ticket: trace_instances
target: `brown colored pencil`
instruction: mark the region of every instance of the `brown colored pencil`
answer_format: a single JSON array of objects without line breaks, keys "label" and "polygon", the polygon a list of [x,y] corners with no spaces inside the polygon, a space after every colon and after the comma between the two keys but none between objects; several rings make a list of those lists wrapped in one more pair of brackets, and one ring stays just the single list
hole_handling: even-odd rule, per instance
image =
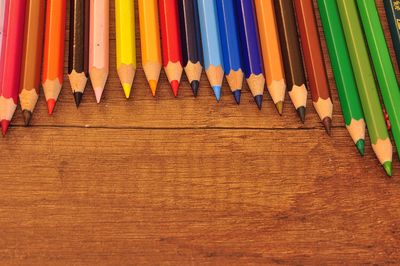
[{"label": "brown colored pencil", "polygon": [[28,0],[26,9],[25,32],[21,74],[21,85],[19,94],[19,98],[24,120],[26,126],[28,126],[39,96],[41,67],[43,50],[44,38],[45,6],[45,0]]},{"label": "brown colored pencil", "polygon": [[318,29],[312,0],[296,0],[294,1],[298,24],[304,56],[304,60],[309,80],[309,84],[310,88],[314,107],[320,118],[328,134],[330,134],[332,121],[333,104],[330,95],[329,84],[325,67]]},{"label": "brown colored pencil", "polygon": [[70,82],[77,108],[80,104],[84,90],[86,86],[89,74],[88,72],[89,60],[88,48],[89,46],[89,22],[90,16],[89,1],[83,0],[70,0],[70,32],[68,73]]},{"label": "brown colored pencil", "polygon": [[283,59],[288,92],[292,102],[295,107],[302,122],[306,121],[305,120],[307,97],[306,81],[305,76],[297,30],[293,5],[292,0],[275,0],[276,16],[277,24],[278,26]]}]

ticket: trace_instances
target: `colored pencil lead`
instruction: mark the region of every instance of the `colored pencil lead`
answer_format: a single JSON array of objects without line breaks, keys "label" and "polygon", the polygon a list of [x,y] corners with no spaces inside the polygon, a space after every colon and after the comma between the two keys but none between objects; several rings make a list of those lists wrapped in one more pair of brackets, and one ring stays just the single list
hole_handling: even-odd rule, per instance
[{"label": "colored pencil lead", "polygon": [[197,97],[198,93],[199,85],[199,81],[197,80],[193,80],[190,85],[191,85],[191,86],[193,93],[194,97]]},{"label": "colored pencil lead", "polygon": [[237,104],[238,105],[240,104],[241,94],[241,89],[239,89],[232,92],[232,93],[234,97],[235,101]]},{"label": "colored pencil lead", "polygon": [[221,86],[212,86],[212,88],[214,92],[214,94],[216,98],[217,102],[219,102],[221,98]]},{"label": "colored pencil lead", "polygon": [[325,117],[322,121],[323,124],[326,131],[328,135],[331,135],[332,121],[333,120],[329,117]]},{"label": "colored pencil lead", "polygon": [[361,139],[357,141],[355,145],[356,145],[357,150],[359,151],[360,155],[364,156],[365,152],[365,140],[363,139]]},{"label": "colored pencil lead", "polygon": [[392,176],[392,162],[390,161],[388,161],[384,163],[383,166],[384,169],[387,175],[390,177]]},{"label": "colored pencil lead", "polygon": [[47,101],[48,113],[50,115],[52,115],[55,107],[56,101],[54,99],[50,99]]},{"label": "colored pencil lead", "polygon": [[76,106],[77,107],[79,107],[80,104],[82,99],[83,93],[81,92],[74,92],[74,98]]},{"label": "colored pencil lead", "polygon": [[259,110],[263,109],[262,108],[263,95],[258,95],[254,97],[254,99]]},{"label": "colored pencil lead", "polygon": [[3,137],[5,137],[10,123],[10,121],[6,120],[2,120],[0,123],[1,123],[2,133]]},{"label": "colored pencil lead", "polygon": [[277,102],[275,105],[277,110],[280,116],[281,115],[283,114],[283,102],[281,101]]},{"label": "colored pencil lead", "polygon": [[300,107],[296,109],[298,116],[299,116],[302,123],[305,123],[306,111],[306,107],[304,106],[300,106]]},{"label": "colored pencil lead", "polygon": [[29,126],[32,116],[32,112],[28,110],[23,110],[22,112],[24,120],[24,124],[25,126]]}]

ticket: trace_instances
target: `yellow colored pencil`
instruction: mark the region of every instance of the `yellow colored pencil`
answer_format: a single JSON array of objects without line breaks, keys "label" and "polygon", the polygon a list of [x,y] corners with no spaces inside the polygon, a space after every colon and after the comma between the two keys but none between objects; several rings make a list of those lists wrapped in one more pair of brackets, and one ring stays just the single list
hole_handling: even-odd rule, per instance
[{"label": "yellow colored pencil", "polygon": [[153,96],[155,96],[157,86],[160,74],[162,67],[161,46],[160,41],[160,34],[158,12],[158,0],[138,0],[139,11],[140,31],[141,40],[142,62],[143,69],[151,89]]},{"label": "yellow colored pencil", "polygon": [[136,54],[135,31],[134,2],[135,1],[129,0],[115,0],[115,9],[116,31],[116,39],[117,69],[118,73],[126,98],[130,98],[131,89],[135,74],[136,68]]}]

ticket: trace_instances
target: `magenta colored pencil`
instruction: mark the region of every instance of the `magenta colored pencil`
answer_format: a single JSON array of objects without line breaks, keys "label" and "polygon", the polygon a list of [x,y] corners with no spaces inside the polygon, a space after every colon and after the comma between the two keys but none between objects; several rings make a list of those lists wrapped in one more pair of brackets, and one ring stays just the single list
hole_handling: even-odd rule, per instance
[{"label": "magenta colored pencil", "polygon": [[27,0],[6,0],[4,31],[2,46],[2,51],[0,61],[0,123],[2,127],[3,136],[5,136],[10,122],[17,107],[20,84],[21,68],[23,48],[24,29],[26,8]]}]

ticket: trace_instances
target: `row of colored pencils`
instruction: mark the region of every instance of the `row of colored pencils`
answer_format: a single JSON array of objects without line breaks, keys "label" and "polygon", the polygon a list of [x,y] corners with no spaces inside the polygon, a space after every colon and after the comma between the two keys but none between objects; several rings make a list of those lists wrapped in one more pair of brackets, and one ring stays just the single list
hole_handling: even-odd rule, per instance
[{"label": "row of colored pencils", "polygon": [[[221,98],[222,83],[225,76],[236,103],[240,103],[243,82],[245,79],[257,105],[261,110],[265,84],[279,114],[282,114],[286,90],[301,120],[305,121],[307,98],[308,92],[306,86],[310,88],[313,105],[329,135],[331,130],[333,107],[316,18],[313,0],[138,0],[142,65],[152,94],[156,94],[160,72],[163,67],[174,95],[178,95],[182,72],[186,73],[194,95],[197,96],[201,74],[204,69],[217,101]],[[391,175],[392,147],[384,118],[374,77],[375,71],[398,150],[400,146],[400,92],[374,0],[319,0],[318,3],[346,125],[360,153],[364,155],[366,124],[369,131],[375,153],[389,175]],[[1,55],[0,60],[0,117],[3,135],[5,134],[18,103],[18,95],[26,125],[28,125],[38,98],[40,83],[43,87],[49,114],[53,113],[63,82],[63,71],[66,7],[66,0],[0,0]],[[76,105],[80,104],[89,76],[98,102],[100,102],[109,72],[109,0],[70,0],[70,27],[68,62],[68,75]],[[118,75],[126,98],[130,97],[136,70],[135,8],[133,0],[115,0],[116,54]],[[396,52],[400,58],[400,32],[395,23],[399,10],[394,1],[390,0],[385,5]]]},{"label": "row of colored pencils", "polygon": [[[318,0],[322,22],[325,33],[333,70],[346,125],[359,150],[363,153],[364,139],[367,125],[373,149],[377,157],[388,175],[392,176],[392,146],[378,92],[378,86],[382,95],[383,101],[389,117],[392,131],[397,147],[398,154],[400,154],[400,92],[394,68],[392,63],[377,9],[374,0]],[[378,84],[376,84],[374,73],[377,78]]]}]

